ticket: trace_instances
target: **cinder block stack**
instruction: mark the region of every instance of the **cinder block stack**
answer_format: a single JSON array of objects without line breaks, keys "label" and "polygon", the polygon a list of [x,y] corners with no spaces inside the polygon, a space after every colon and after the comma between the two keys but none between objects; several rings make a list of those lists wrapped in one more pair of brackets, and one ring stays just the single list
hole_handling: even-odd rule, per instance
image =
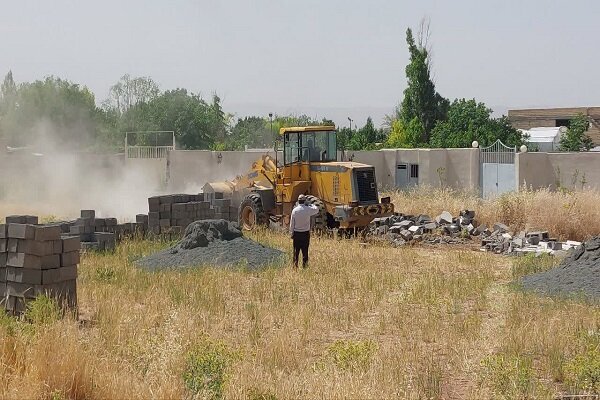
[{"label": "cinder block stack", "polygon": [[193,195],[183,194],[156,196],[148,199],[149,208],[148,221],[148,230],[154,234],[179,234],[191,223],[197,220],[215,218],[215,210],[211,208],[210,202],[204,201],[204,194]]},{"label": "cinder block stack", "polygon": [[212,205],[215,211],[215,218],[222,219],[231,220],[231,215],[230,211],[231,207],[231,199],[215,199],[212,201]]},{"label": "cinder block stack", "polygon": [[77,269],[80,251],[80,241],[78,236],[67,236],[61,237],[61,224],[37,225],[37,218],[29,216],[11,216],[6,218],[6,224],[0,226],[0,251],[2,264],[0,270],[4,280],[4,307],[10,312],[16,314],[23,312],[28,301],[40,295],[45,294],[57,300],[61,306],[75,307],[77,303],[76,287]]},{"label": "cinder block stack", "polygon": [[121,237],[123,235],[135,233],[136,228],[126,227],[118,225],[116,218],[96,218],[95,214],[95,210],[81,210],[80,217],[70,226],[69,235],[78,236],[81,242],[82,249],[87,250],[98,250],[102,251],[106,250],[111,251],[115,248],[117,236]]}]

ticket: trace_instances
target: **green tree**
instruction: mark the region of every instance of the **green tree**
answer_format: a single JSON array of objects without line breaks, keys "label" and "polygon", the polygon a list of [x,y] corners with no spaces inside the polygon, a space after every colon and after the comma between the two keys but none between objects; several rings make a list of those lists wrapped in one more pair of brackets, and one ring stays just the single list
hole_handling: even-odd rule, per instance
[{"label": "green tree", "polygon": [[570,125],[566,133],[561,136],[560,141],[560,149],[563,151],[569,151],[573,152],[588,151],[594,146],[593,141],[590,136],[586,134],[589,127],[589,122],[586,116],[579,114],[570,120]]},{"label": "green tree", "polygon": [[273,141],[276,133],[270,131],[270,122],[264,118],[253,116],[239,119],[232,129],[226,148],[230,150],[243,150],[247,146],[253,148],[269,148],[273,146]]},{"label": "green tree", "polygon": [[124,74],[115,85],[111,86],[109,93],[109,97],[104,104],[104,109],[112,109],[116,110],[120,113],[124,113],[130,108],[139,104],[148,102],[156,98],[160,93],[158,85],[149,77],[132,77],[128,74]]},{"label": "green tree", "polygon": [[408,124],[404,124],[402,120],[393,120],[390,133],[385,143],[385,147],[396,148],[412,148],[418,146],[424,129],[419,119],[415,117]]},{"label": "green tree", "polygon": [[416,147],[420,144],[429,143],[430,135],[437,122],[445,119],[449,103],[447,99],[443,98],[435,89],[435,85],[431,78],[429,54],[426,43],[426,38],[423,37],[423,31],[421,31],[419,42],[416,43],[411,29],[409,28],[406,33],[406,40],[409,48],[410,60],[405,70],[408,81],[408,85],[404,92],[404,98],[398,110],[398,117],[406,126],[412,122],[415,118],[419,121],[423,129],[421,136],[416,141],[409,143],[412,147]]},{"label": "green tree", "polygon": [[87,148],[95,144],[99,127],[99,114],[100,110],[96,107],[93,93],[86,87],[55,77],[50,77],[30,83],[23,83],[17,86],[12,79],[12,74],[8,74],[3,85],[3,101],[13,96],[10,101],[11,107],[3,106],[3,114],[0,123],[0,131],[10,146],[17,146],[30,145],[43,139],[57,146],[73,148]]},{"label": "green tree", "polygon": [[353,134],[349,142],[349,150],[371,150],[376,148],[376,144],[382,135],[381,131],[375,128],[371,117],[368,117],[366,122],[364,126],[358,130],[355,134]]},{"label": "green tree", "polygon": [[506,117],[492,118],[492,110],[486,107],[484,103],[478,103],[474,100],[456,99],[450,106],[448,111],[447,120],[438,122],[432,133],[431,144],[434,147],[448,147],[452,148],[461,147],[470,147],[473,141],[478,141],[481,146],[489,146],[499,139],[505,144],[509,146],[519,146],[524,143],[525,139],[519,131],[512,127]]}]

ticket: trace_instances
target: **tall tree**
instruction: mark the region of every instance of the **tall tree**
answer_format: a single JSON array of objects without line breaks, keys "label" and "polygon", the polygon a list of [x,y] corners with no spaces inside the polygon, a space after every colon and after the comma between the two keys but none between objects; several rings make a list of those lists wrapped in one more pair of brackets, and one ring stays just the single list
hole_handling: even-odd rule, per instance
[{"label": "tall tree", "polygon": [[[398,110],[398,117],[406,125],[410,124],[415,118],[422,126],[423,131],[417,143],[410,143],[414,147],[429,142],[431,132],[438,120],[444,120],[446,116],[449,103],[447,99],[443,98],[435,89],[435,85],[431,77],[429,54],[427,47],[428,30],[421,30],[418,43],[416,43],[411,29],[409,28],[406,33],[406,40],[409,50],[410,60],[405,70],[408,81],[408,85],[404,92],[404,98]],[[413,126],[417,121],[413,122]]]},{"label": "tall tree", "polygon": [[105,103],[105,108],[117,110],[120,113],[124,113],[130,108],[141,103],[146,103],[156,98],[160,93],[158,85],[149,77],[136,77],[132,78],[129,74],[124,74],[115,85],[111,86],[109,93],[109,98]]},{"label": "tall tree", "polygon": [[432,133],[431,140],[432,147],[447,147],[451,148],[462,147],[470,147],[473,141],[478,141],[481,146],[489,146],[499,139],[505,144],[511,146],[519,146],[524,143],[524,139],[519,131],[513,128],[506,117],[496,118],[492,118],[492,110],[488,108],[482,103],[478,103],[474,100],[456,99],[450,106],[448,111],[447,120],[438,122]]},{"label": "tall tree", "polygon": [[586,116],[580,113],[571,120],[567,132],[560,137],[560,149],[563,151],[569,151],[573,152],[588,151],[594,146],[592,138],[586,133],[589,127],[589,122]]}]

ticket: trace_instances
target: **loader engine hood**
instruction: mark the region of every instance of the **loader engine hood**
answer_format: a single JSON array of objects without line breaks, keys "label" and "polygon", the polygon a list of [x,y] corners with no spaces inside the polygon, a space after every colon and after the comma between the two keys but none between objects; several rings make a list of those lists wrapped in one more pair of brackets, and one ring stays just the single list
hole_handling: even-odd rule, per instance
[{"label": "loader engine hood", "polygon": [[352,201],[356,201],[361,205],[377,204],[379,202],[375,171],[373,166],[365,164],[353,162],[329,162],[325,163],[314,164],[310,166],[311,171],[315,171],[329,173],[350,174],[352,195]]}]

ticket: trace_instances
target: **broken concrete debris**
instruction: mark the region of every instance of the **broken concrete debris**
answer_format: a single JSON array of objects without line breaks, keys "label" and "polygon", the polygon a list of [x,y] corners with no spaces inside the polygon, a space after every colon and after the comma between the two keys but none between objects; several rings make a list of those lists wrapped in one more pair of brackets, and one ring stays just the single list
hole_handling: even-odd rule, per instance
[{"label": "broken concrete debris", "polygon": [[540,254],[544,253],[553,254],[563,254],[569,249],[581,245],[580,242],[571,241],[561,242],[549,235],[547,231],[536,231],[513,233],[508,226],[502,223],[495,223],[491,230],[484,224],[478,224],[475,218],[475,212],[471,210],[462,210],[456,218],[450,212],[444,211],[434,218],[422,214],[417,216],[398,213],[392,216],[374,219],[369,228],[369,233],[374,236],[383,236],[396,247],[402,246],[410,242],[422,242],[428,244],[464,244],[471,243],[476,238],[481,241],[481,250],[502,254],[519,255],[529,253]]}]

